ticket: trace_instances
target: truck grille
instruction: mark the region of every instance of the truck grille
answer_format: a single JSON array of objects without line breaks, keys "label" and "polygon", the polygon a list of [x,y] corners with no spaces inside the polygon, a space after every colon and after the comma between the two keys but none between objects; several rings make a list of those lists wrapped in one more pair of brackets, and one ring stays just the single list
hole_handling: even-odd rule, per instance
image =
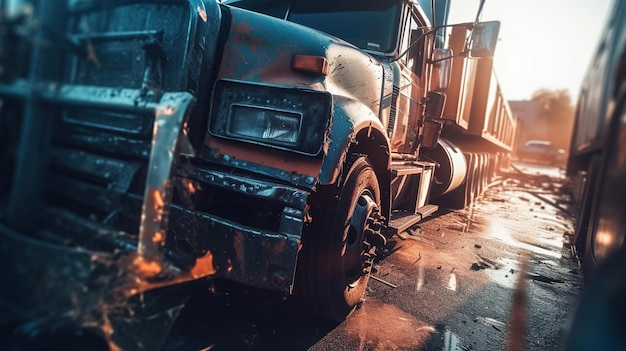
[{"label": "truck grille", "polygon": [[[54,6],[38,14],[41,20],[56,32],[55,37],[36,32],[51,43],[50,47],[36,45],[24,46],[22,38],[9,35],[3,45],[19,46],[20,60],[0,58],[4,74],[0,78],[0,124],[6,137],[2,141],[0,185],[0,220],[15,230],[52,241],[95,250],[136,249],[149,164],[155,117],[160,106],[172,106],[187,111],[189,98],[166,92],[186,90],[185,65],[188,59],[192,18],[191,4],[184,2],[74,2],[67,7]],[[12,71],[18,61],[27,63]],[[58,33],[67,33],[63,39]]]},{"label": "truck grille", "polygon": [[[116,230],[136,234],[139,226],[139,217],[145,182],[145,176],[150,148],[153,116],[146,116],[120,113],[109,116],[99,113],[79,112],[66,110],[62,112],[55,127],[50,157],[49,175],[46,183],[44,200],[51,205],[69,209],[85,218],[93,220]],[[94,118],[107,123],[93,123]],[[125,124],[132,124],[132,128],[124,128]]]}]

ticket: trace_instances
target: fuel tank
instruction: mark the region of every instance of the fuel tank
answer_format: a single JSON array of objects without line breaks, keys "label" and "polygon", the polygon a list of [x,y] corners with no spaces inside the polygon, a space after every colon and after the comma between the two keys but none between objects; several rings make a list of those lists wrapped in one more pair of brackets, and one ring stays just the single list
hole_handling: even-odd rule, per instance
[{"label": "fuel tank", "polygon": [[437,167],[435,171],[435,180],[432,186],[431,198],[435,198],[454,190],[464,183],[467,172],[467,165],[465,157],[461,150],[449,141],[440,137],[435,148],[431,150],[422,150],[422,155],[437,163]]}]

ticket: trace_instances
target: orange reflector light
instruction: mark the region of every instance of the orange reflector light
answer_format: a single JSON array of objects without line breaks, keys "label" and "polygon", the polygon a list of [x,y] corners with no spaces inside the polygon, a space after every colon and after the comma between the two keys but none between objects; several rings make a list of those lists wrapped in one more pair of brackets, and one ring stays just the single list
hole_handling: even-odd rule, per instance
[{"label": "orange reflector light", "polygon": [[318,74],[323,75],[327,75],[328,69],[328,63],[327,59],[321,56],[302,55],[294,54],[292,61],[292,70],[304,71]]}]

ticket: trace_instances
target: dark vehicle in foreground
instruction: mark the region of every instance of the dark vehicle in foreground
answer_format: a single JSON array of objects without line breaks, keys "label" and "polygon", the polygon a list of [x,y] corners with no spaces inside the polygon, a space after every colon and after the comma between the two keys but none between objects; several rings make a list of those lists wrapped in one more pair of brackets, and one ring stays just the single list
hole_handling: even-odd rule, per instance
[{"label": "dark vehicle in foreground", "polygon": [[[384,245],[387,237],[405,229],[437,210],[437,204],[461,209],[477,197],[511,150],[516,125],[491,69],[498,22],[446,25],[447,1],[233,1],[232,5],[255,6],[252,11],[208,0],[38,0],[28,7],[25,1],[0,2],[7,7],[1,28],[0,125],[0,236],[0,328],[28,337],[63,329],[91,331],[103,337],[110,348],[154,349],[183,302],[173,299],[151,303],[149,292],[205,277],[222,277],[247,285],[292,295],[304,309],[326,319],[343,320],[354,310],[365,291],[377,247]],[[161,330],[158,337],[143,338],[142,329]]]},{"label": "dark vehicle in foreground", "polygon": [[619,350],[624,348],[625,342],[626,310],[624,300],[626,293],[626,187],[626,1],[614,1],[602,38],[584,79],[578,103],[568,168],[569,175],[575,179],[574,197],[579,207],[574,240],[585,272],[585,289],[570,330],[568,339],[564,349],[573,351],[604,350]]},{"label": "dark vehicle in foreground", "polygon": [[583,82],[577,107],[574,130],[569,156],[567,172],[575,181],[574,196],[579,209],[576,226],[575,236],[576,246],[588,280],[592,280],[600,264],[613,254],[623,248],[626,234],[626,159],[624,155],[626,146],[626,4],[622,1],[615,1],[607,26]]}]

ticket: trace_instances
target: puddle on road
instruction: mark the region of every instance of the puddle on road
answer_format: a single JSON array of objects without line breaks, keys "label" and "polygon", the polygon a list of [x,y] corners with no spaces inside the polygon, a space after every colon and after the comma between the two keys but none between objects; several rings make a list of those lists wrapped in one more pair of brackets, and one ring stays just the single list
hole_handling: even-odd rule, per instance
[{"label": "puddle on road", "polygon": [[455,273],[453,272],[452,272],[449,274],[449,278],[448,283],[446,287],[449,290],[453,291],[457,291],[457,277]]},{"label": "puddle on road", "polygon": [[[418,263],[415,285],[415,291],[422,291],[425,287],[426,279],[425,268],[426,262],[425,264],[423,260]],[[448,274],[447,281],[442,282],[446,289],[456,292],[458,287],[457,279],[457,275],[453,270]],[[438,276],[435,285],[440,285]],[[431,283],[430,288],[434,288]],[[446,279],[445,277],[442,279]]]},{"label": "puddle on road", "polygon": [[359,351],[369,350],[374,351],[420,350],[429,351],[459,351],[468,349],[461,345],[461,339],[444,325],[433,326],[421,320],[393,305],[385,304],[377,301],[369,300],[344,323],[349,336],[357,338]]},{"label": "puddle on road", "polygon": [[501,241],[506,244],[516,248],[520,248],[536,254],[544,255],[559,259],[561,258],[562,238],[560,242],[555,239],[547,239],[535,238],[540,241],[549,245],[549,247],[554,247],[558,251],[538,246],[522,241],[518,240],[511,234],[510,230],[496,221],[491,221],[488,225],[486,234],[491,237]]},{"label": "puddle on road", "polygon": [[425,345],[429,339],[436,330],[435,327],[421,320],[393,305],[385,304],[373,300],[369,300],[346,321],[345,326],[349,336],[358,339],[358,351],[367,350],[372,350],[376,351],[389,350],[421,349],[421,346]]},{"label": "puddle on road", "polygon": [[460,337],[456,334],[447,329],[446,325],[438,325],[435,327],[436,331],[432,337],[426,345],[419,350],[426,351],[466,351],[471,349],[462,345]]},{"label": "puddle on road", "polygon": [[501,268],[497,270],[487,270],[486,273],[488,274],[490,281],[503,287],[511,289],[515,289],[516,285],[517,278],[517,274],[519,274],[520,264],[518,260],[506,258],[498,258],[497,260]]},{"label": "puddle on road", "polygon": [[424,267],[422,262],[421,261],[418,267],[417,281],[416,284],[416,291],[421,291],[424,285]]}]

